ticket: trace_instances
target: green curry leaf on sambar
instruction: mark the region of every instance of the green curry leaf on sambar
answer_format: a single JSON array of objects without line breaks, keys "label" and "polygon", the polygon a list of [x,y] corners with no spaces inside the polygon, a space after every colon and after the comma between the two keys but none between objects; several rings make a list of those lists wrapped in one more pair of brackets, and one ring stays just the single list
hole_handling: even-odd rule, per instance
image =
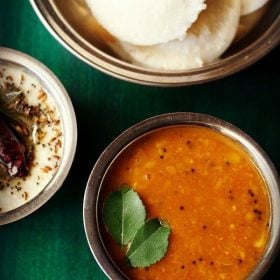
[{"label": "green curry leaf on sambar", "polygon": [[143,225],[145,221],[146,213],[145,208],[138,194],[134,191],[128,186],[124,186],[116,191],[112,192],[109,196],[105,201],[103,209],[103,219],[106,226],[109,232],[117,243],[123,245],[127,245],[133,238],[137,230]]},{"label": "green curry leaf on sambar", "polygon": [[137,232],[126,254],[127,259],[129,263],[132,267],[144,267],[149,266],[155,263],[164,257],[167,250],[168,244],[168,240],[170,233],[170,226],[163,221],[159,219],[152,219],[145,222],[145,223]]},{"label": "green curry leaf on sambar", "polygon": [[121,245],[127,245],[126,259],[129,265],[133,267],[144,267],[152,265],[162,259],[166,253],[168,246],[168,240],[170,233],[170,228],[167,223],[160,219],[150,219],[145,222],[146,214],[145,208],[138,194],[129,186],[123,186],[119,189],[112,192],[104,202],[103,213],[103,219],[108,231],[117,243]]}]

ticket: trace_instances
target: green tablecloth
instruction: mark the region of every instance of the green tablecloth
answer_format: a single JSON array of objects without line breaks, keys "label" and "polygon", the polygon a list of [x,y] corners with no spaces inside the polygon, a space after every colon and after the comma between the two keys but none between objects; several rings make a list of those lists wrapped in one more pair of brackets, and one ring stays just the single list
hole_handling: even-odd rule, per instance
[{"label": "green tablecloth", "polygon": [[[280,165],[280,105],[280,72],[279,68],[280,56],[280,46],[255,65],[233,76],[208,84],[179,88],[155,88],[131,84],[108,76],[101,73],[80,61],[61,46],[47,31],[36,16],[27,0],[2,0],[0,7],[0,45],[23,51],[45,63],[59,78],[67,89],[75,107],[78,123],[78,146],[76,156],[70,173],[61,190],[45,205],[27,218],[0,228],[0,279],[36,280],[43,279],[107,279],[93,258],[87,245],[82,223],[82,204],[85,187],[90,170],[101,152],[119,133],[133,124],[148,117],[167,112],[190,111],[210,114],[221,118],[238,126],[257,140],[267,152],[279,171]],[[272,273],[276,271],[280,261],[279,256],[265,279],[273,279]]]}]

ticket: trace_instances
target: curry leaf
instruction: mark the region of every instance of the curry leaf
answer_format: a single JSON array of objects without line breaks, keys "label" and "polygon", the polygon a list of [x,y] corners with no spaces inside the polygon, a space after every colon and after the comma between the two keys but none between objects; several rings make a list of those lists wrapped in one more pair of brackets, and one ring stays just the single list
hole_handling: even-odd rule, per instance
[{"label": "curry leaf", "polygon": [[105,201],[103,209],[103,219],[106,226],[109,232],[112,236],[116,242],[122,245],[127,245],[133,238],[137,230],[143,225],[145,221],[146,213],[145,208],[138,194],[132,190],[132,188],[128,186],[124,186],[116,191],[112,192],[109,196]]},{"label": "curry leaf", "polygon": [[170,228],[168,224],[161,220],[157,219],[151,219],[146,222],[137,232],[127,252],[126,256],[129,263],[132,267],[145,267],[155,263],[164,257],[166,253],[168,245],[168,240],[170,233]]}]

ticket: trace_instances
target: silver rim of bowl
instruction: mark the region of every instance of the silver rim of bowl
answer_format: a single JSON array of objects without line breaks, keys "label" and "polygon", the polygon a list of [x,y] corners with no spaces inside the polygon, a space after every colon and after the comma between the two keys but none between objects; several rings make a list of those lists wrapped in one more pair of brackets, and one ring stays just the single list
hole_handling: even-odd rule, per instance
[{"label": "silver rim of bowl", "polygon": [[64,144],[61,162],[57,171],[51,180],[39,194],[28,202],[17,208],[8,212],[0,213],[0,225],[2,225],[16,221],[32,213],[48,201],[58,190],[62,185],[69,171],[73,161],[75,153],[77,140],[77,127],[75,113],[70,98],[62,84],[58,79],[45,65],[33,58],[21,52],[11,49],[0,47],[0,65],[11,65],[22,69],[32,76],[36,77],[46,90],[47,92],[52,98],[61,116]]},{"label": "silver rim of bowl", "polygon": [[271,235],[265,252],[256,269],[248,276],[247,280],[260,279],[266,273],[272,263],[278,252],[280,241],[280,196],[279,191],[280,181],[276,170],[273,164],[261,147],[249,136],[238,128],[222,120],[208,115],[193,113],[178,112],[161,115],[147,119],[131,127],[118,136],[104,151],[100,156],[93,168],[86,187],[84,198],[83,211],[84,227],[89,246],[95,259],[105,274],[111,279],[127,279],[114,264],[104,247],[100,232],[98,220],[100,216],[99,209],[99,194],[102,183],[108,169],[119,154],[129,145],[151,131],[165,127],[177,125],[194,125],[205,126],[221,133],[240,143],[249,154],[259,169],[264,178],[267,183],[269,190],[272,216],[271,223]]}]

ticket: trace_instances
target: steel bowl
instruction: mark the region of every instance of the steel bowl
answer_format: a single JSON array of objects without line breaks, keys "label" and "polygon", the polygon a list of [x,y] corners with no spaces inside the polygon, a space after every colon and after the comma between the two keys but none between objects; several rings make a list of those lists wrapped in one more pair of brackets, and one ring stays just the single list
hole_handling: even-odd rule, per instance
[{"label": "steel bowl", "polygon": [[85,231],[90,249],[95,259],[103,271],[109,279],[127,279],[113,262],[106,250],[102,239],[101,228],[102,219],[100,219],[102,206],[100,197],[103,182],[109,169],[118,156],[132,143],[151,132],[166,127],[182,125],[193,125],[207,127],[230,138],[241,145],[251,158],[256,165],[267,184],[271,208],[271,216],[270,235],[266,249],[262,258],[255,268],[247,278],[247,280],[252,280],[261,279],[262,277],[269,268],[278,252],[280,241],[280,196],[279,189],[280,183],[278,175],[273,164],[259,145],[249,136],[236,127],[224,121],[208,115],[193,113],[171,113],[154,117],[143,121],[135,125],[128,129],[120,135],[106,148],[97,161],[91,172],[87,185],[84,197],[83,211]]},{"label": "steel bowl", "polygon": [[49,182],[38,195],[21,206],[10,211],[6,212],[0,213],[0,225],[10,223],[20,219],[32,213],[48,201],[62,185],[70,169],[75,154],[77,139],[77,128],[74,110],[70,99],[64,87],[54,74],[44,65],[35,59],[21,52],[6,48],[0,47],[0,66],[12,66],[29,75],[36,78],[44,88],[46,92],[52,99],[60,115],[61,126],[63,137],[63,146],[62,157],[57,171]]},{"label": "steel bowl", "polygon": [[[161,86],[180,86],[201,83],[221,78],[241,70],[247,67],[257,61],[275,47],[280,42],[280,3],[276,0],[271,0],[268,8],[264,16],[253,30],[246,37],[230,47],[226,53],[217,61],[207,66],[187,71],[162,71],[139,67],[118,58],[108,45],[91,27],[86,21],[85,13],[87,8],[83,0],[69,0],[66,5],[64,0],[29,0],[40,19],[46,27],[57,40],[72,53],[85,62],[99,70],[112,76],[125,80],[141,84]],[[82,6],[82,11],[76,7],[77,3]]]}]

